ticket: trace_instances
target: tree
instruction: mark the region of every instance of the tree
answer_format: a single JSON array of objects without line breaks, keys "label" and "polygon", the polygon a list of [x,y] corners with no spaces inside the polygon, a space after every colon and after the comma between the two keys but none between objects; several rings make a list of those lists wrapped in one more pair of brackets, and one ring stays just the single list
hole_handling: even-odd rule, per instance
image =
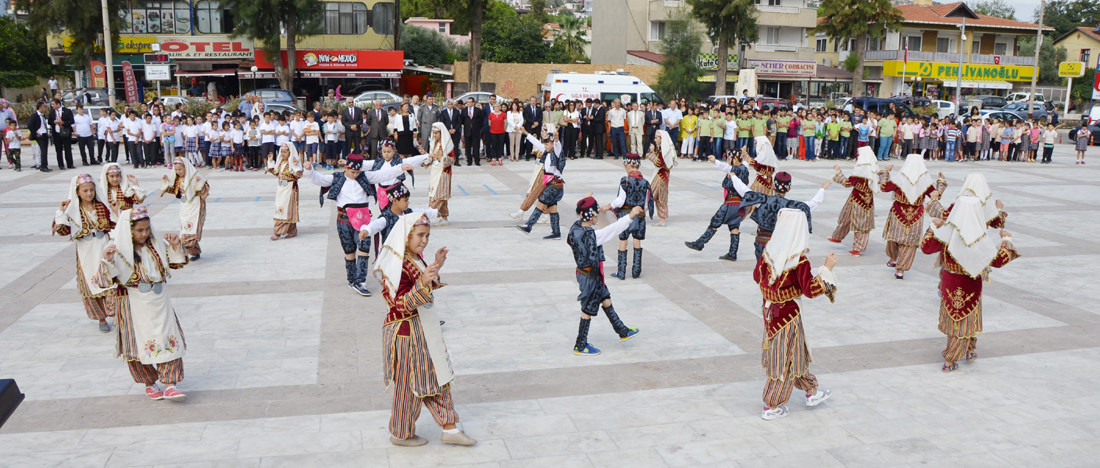
[{"label": "tree", "polygon": [[852,38],[856,38],[855,47],[850,53],[857,56],[857,65],[853,71],[853,95],[861,95],[864,91],[863,82],[863,53],[866,49],[868,38],[883,38],[887,29],[900,30],[901,23],[904,19],[900,11],[891,4],[890,0],[823,0],[818,10],[819,17],[824,18],[819,24],[819,30],[826,33],[833,41],[846,41]]},{"label": "tree", "polygon": [[[1100,24],[1100,7],[1095,0],[1050,0],[1045,3],[1044,25],[1055,29],[1052,37],[1060,37],[1080,25],[1085,25],[1091,27]],[[1037,23],[1039,19],[1039,8],[1035,8],[1033,15],[1033,21]]]},{"label": "tree", "polygon": [[692,100],[698,97],[706,86],[697,79],[704,74],[696,58],[702,45],[702,35],[700,31],[696,30],[690,18],[682,14],[675,14],[666,21],[666,31],[665,36],[662,40],[662,46],[665,57],[660,69],[655,87],[658,93],[666,99],[686,98]]},{"label": "tree", "polygon": [[487,22],[482,46],[485,60],[500,63],[540,63],[548,61],[551,46],[543,39],[543,23],[539,23],[530,15],[519,16],[512,10],[510,14],[505,13],[499,17]]},{"label": "tree", "polygon": [[588,58],[583,48],[590,43],[585,37],[586,29],[582,20],[574,16],[558,16],[560,29],[554,39],[554,46],[561,44],[561,50],[565,53],[565,60],[560,61],[572,63],[580,61],[587,62]]},{"label": "tree", "polygon": [[1015,15],[1015,8],[1010,5],[1004,0],[983,0],[971,4],[972,9],[975,13],[1012,20],[1016,20]]},{"label": "tree", "polygon": [[[1066,61],[1067,53],[1066,49],[1061,46],[1054,48],[1053,41],[1048,38],[1044,37],[1039,54],[1039,74],[1037,83],[1042,84],[1056,85],[1064,83],[1058,75],[1059,63]],[[1035,51],[1035,36],[1019,39],[1018,44],[1020,48],[1020,56],[1027,57],[1034,57]]]},{"label": "tree", "polygon": [[[96,43],[103,31],[102,9],[99,1],[77,0],[15,0],[15,10],[28,11],[27,22],[32,33],[44,40],[46,35],[64,33],[71,37],[72,42],[70,46],[71,54],[69,61],[74,66],[88,67],[99,51]],[[121,0],[107,0],[107,7],[111,36],[117,38],[123,21],[120,14],[123,10]],[[117,50],[117,43],[111,43],[110,47]]]},{"label": "tree", "polygon": [[[246,36],[263,44],[261,49],[274,65],[276,77],[283,89],[293,91],[293,87],[297,57],[296,52],[297,42],[309,36],[324,33],[324,6],[317,0],[221,0],[223,8],[230,9],[237,23],[232,37]],[[281,56],[281,39],[286,38],[286,62]]]},{"label": "tree", "polygon": [[402,24],[400,48],[405,52],[405,59],[411,59],[415,64],[423,65],[440,66],[447,63],[453,63],[453,60],[448,61],[453,47],[438,31],[417,26],[406,26]]},{"label": "tree", "polygon": [[550,22],[550,18],[546,11],[547,4],[545,0],[530,0],[529,6],[531,11],[530,15],[535,18],[536,21],[541,24],[546,24]]},{"label": "tree", "polygon": [[16,22],[11,16],[0,17],[0,44],[5,44],[0,50],[0,87],[21,88],[35,86],[38,82],[37,78],[50,76],[64,70],[51,64],[44,39],[31,33],[29,28],[24,24]]},{"label": "tree", "polygon": [[758,39],[759,30],[757,23],[758,10],[752,0],[688,0],[688,4],[692,7],[692,16],[706,27],[708,35],[712,42],[718,42],[718,59],[716,75],[716,94],[724,94],[726,77],[729,43],[733,42],[740,58],[740,44],[754,44]]}]

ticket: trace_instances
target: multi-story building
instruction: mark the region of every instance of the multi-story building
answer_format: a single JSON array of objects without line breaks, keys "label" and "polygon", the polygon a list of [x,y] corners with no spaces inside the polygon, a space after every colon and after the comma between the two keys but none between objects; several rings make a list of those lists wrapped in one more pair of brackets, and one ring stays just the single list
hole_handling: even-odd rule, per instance
[{"label": "multi-story building", "polygon": [[[813,50],[806,31],[816,26],[816,8],[807,7],[806,0],[755,0],[758,9],[759,41],[745,46],[743,67],[756,69],[759,82],[758,92],[768,95],[790,96],[792,84],[815,75]],[[599,1],[593,3],[592,64],[655,64],[654,57],[663,53],[661,40],[664,36],[667,21],[677,13],[690,14],[690,7],[681,0],[627,0],[620,2]],[[698,58],[713,75],[717,54],[726,52],[730,57],[728,69],[735,73],[739,68],[738,54],[732,43],[729,51],[717,51],[717,45],[705,39]],[[733,93],[732,83],[727,82],[727,90],[717,94]]]},{"label": "multi-story building", "polygon": [[[915,0],[914,4],[898,5],[904,19],[900,31],[887,31],[884,38],[868,40],[863,56],[866,75],[868,79],[866,95],[885,97],[896,95],[928,96],[937,99],[955,95],[961,63],[963,94],[1004,94],[1011,90],[1014,82],[1031,82],[1034,58],[1019,56],[1019,41],[1025,38],[1034,38],[1038,30],[1037,24],[975,14],[962,2],[934,6],[930,0]],[[835,41],[822,32],[814,31],[815,60],[823,65],[840,66],[855,47],[854,39]],[[966,37],[962,37],[962,15],[966,15]],[[1044,26],[1046,32],[1054,29]]]}]

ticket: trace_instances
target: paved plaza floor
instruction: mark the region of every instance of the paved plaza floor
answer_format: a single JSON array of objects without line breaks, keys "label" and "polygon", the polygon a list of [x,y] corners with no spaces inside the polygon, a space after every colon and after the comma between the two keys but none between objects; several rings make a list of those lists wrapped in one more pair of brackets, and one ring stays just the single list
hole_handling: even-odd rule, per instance
[{"label": "paved plaza floor", "polygon": [[[0,467],[644,467],[971,467],[1096,466],[1100,455],[1100,320],[1095,262],[1100,261],[1100,168],[1072,164],[1072,146],[1058,145],[1053,164],[929,162],[931,172],[945,172],[950,185],[944,198],[952,200],[967,173],[982,171],[1009,214],[1007,227],[1022,258],[993,273],[985,287],[984,332],[978,342],[979,359],[950,374],[940,373],[945,338],[936,330],[939,301],[933,257],[920,255],[903,281],[894,280],[881,235],[892,196],[876,195],[876,228],[865,256],[850,257],[851,235],[840,246],[826,242],[849,191],[834,185],[813,217],[810,260],[816,268],[831,250],[840,256],[838,300],[803,300],[803,318],[814,361],[811,370],[834,396],[821,406],[809,409],[796,389],[788,418],[763,422],[760,291],[752,279],[754,222],[744,222],[738,262],[720,261],[730,242],[723,228],[701,253],[682,245],[700,236],[722,199],[721,173],[704,163],[682,162],[672,171],[669,227],[648,227],[641,279],[607,280],[617,311],[641,335],[621,344],[602,315],[593,322],[590,342],[604,351],[594,358],[572,355],[579,309],[572,257],[564,240],[543,241],[550,228],[540,223],[529,237],[515,230],[507,213],[518,209],[533,163],[455,168],[450,226],[434,228],[428,250],[451,249],[435,299],[456,374],[453,390],[463,429],[480,443],[473,447],[444,446],[427,410],[417,428],[430,444],[416,448],[392,447],[386,430],[391,396],[382,385],[382,321],[387,309],[373,277],[366,283],[376,296],[362,299],[347,287],[332,203],[318,208],[316,187],[303,180],[299,237],[270,242],[276,181],[269,175],[203,170],[211,186],[201,259],[174,273],[169,286],[188,346],[182,390],[187,402],[150,401],[114,353],[113,334],[101,334],[84,313],[74,279],[74,248],[66,238],[50,235],[50,221],[73,176],[99,167],[49,172],[0,170],[0,378],[15,378],[28,398],[0,431]],[[572,207],[587,191],[607,204],[624,172],[619,161],[569,161],[561,216],[563,232],[576,219]],[[163,233],[178,230],[178,205],[155,189],[167,168],[137,170],[156,229]],[[832,162],[782,162],[779,167],[795,177],[791,198],[807,200],[832,173]],[[417,170],[412,207],[426,207],[427,172]],[[608,243],[606,271],[615,271],[616,246]]]}]

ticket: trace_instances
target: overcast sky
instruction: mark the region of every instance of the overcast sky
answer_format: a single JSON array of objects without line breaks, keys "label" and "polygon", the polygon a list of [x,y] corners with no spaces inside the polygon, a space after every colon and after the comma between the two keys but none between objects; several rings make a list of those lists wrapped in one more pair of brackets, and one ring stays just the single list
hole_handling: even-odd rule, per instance
[{"label": "overcast sky", "polygon": [[1017,20],[1024,21],[1032,21],[1034,12],[1038,7],[1040,2],[1037,0],[1006,0],[1009,5],[1015,8],[1015,15]]}]

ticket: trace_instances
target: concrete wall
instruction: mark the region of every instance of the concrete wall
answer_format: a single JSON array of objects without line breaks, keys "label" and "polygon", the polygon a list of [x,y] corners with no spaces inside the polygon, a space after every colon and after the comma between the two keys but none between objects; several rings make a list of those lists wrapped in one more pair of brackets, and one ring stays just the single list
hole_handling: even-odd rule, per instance
[{"label": "concrete wall", "polygon": [[[505,97],[525,99],[540,92],[541,87],[551,70],[559,70],[563,73],[573,72],[580,73],[594,73],[598,71],[613,71],[620,68],[641,80],[652,87],[656,82],[660,66],[635,65],[563,64],[531,64],[482,62],[482,88],[492,89],[498,94]],[[455,62],[453,75],[458,89],[468,88],[468,62]],[[462,93],[456,91],[455,96]]]}]

